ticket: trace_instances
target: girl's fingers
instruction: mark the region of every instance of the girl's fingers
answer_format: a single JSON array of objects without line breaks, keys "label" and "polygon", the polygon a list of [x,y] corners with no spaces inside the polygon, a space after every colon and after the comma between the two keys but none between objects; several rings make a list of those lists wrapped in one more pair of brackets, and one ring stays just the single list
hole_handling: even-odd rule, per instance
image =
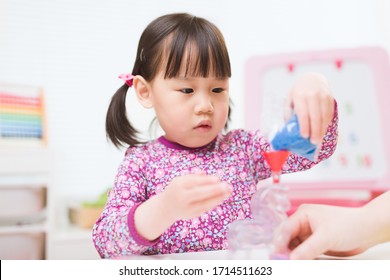
[{"label": "girl's fingers", "polygon": [[189,174],[186,175],[181,177],[177,178],[184,187],[188,189],[196,188],[200,186],[211,184],[219,183],[221,181],[220,180],[217,176],[213,175],[190,174]]},{"label": "girl's fingers", "polygon": [[320,100],[317,96],[318,95],[313,95],[309,97],[307,103],[309,114],[310,136],[310,140],[313,144],[317,144],[321,142],[322,138],[323,119],[322,108]]},{"label": "girl's fingers", "polygon": [[182,202],[184,202],[181,207],[182,210],[184,210],[183,215],[179,218],[191,218],[202,214],[210,210],[215,207],[219,204],[225,199],[229,197],[230,193],[229,188],[223,185],[219,185],[215,186],[203,186],[198,188],[195,192],[192,190],[188,191],[181,199]]},{"label": "girl's fingers", "polygon": [[319,93],[309,95],[304,93],[298,93],[293,101],[293,105],[294,110],[297,115],[300,128],[300,132],[303,138],[310,138],[310,140],[313,144],[317,144],[321,143],[322,139],[326,132],[328,127],[332,120],[334,111],[334,101],[331,95],[321,92],[317,92]]},{"label": "girl's fingers", "polygon": [[322,117],[323,121],[321,131],[323,137],[326,134],[328,127],[331,122],[333,118],[334,112],[334,102],[333,98],[327,98],[327,100],[322,102],[321,103],[321,107]]},{"label": "girl's fingers", "polygon": [[222,201],[228,197],[227,195],[222,193],[223,194],[219,194],[212,197],[207,198],[207,199],[194,202],[191,206],[192,208],[192,210],[195,215],[198,214],[198,215],[202,213],[206,212],[212,209],[222,202]]},{"label": "girl's fingers", "polygon": [[195,204],[196,203],[201,203],[207,201],[207,200],[211,200],[216,197],[217,197],[218,200],[221,196],[223,198],[229,195],[230,195],[230,189],[228,184],[224,182],[220,183],[218,183],[202,185],[195,187],[191,188],[188,192],[187,194],[189,199],[189,203]]},{"label": "girl's fingers", "polygon": [[308,107],[306,102],[307,101],[302,98],[298,99],[294,102],[294,109],[297,115],[298,121],[299,123],[301,136],[304,138],[309,138],[310,136],[310,121]]}]

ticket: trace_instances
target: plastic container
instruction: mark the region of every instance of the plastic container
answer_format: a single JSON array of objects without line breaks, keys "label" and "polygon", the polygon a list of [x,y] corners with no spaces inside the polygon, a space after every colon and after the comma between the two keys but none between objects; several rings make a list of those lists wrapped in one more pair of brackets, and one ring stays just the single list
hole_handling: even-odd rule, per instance
[{"label": "plastic container", "polygon": [[20,233],[9,232],[5,233],[0,233],[0,259],[5,260],[35,260],[44,259],[45,245],[45,234],[42,232]]},{"label": "plastic container", "polygon": [[38,187],[31,188],[27,187],[20,187],[13,186],[9,187],[0,187],[0,225],[20,224],[39,221],[43,216],[42,214],[45,208],[46,202],[46,189]]},{"label": "plastic container", "polygon": [[104,209],[104,207],[88,207],[80,206],[78,207],[70,207],[68,213],[70,222],[84,228],[92,229],[97,220],[100,216]]}]

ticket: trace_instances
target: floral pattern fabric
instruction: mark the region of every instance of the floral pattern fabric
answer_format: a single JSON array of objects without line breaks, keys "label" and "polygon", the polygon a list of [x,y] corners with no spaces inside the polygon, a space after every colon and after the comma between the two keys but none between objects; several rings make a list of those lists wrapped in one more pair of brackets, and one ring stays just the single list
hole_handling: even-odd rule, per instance
[{"label": "floral pattern fabric", "polygon": [[[271,171],[261,152],[270,150],[269,142],[257,131],[234,130],[224,135],[220,135],[213,141],[204,147],[191,149],[170,142],[163,137],[158,138],[143,145],[128,148],[118,171],[114,185],[108,196],[108,201],[103,212],[93,228],[93,240],[96,248],[102,258],[112,258],[134,254],[142,254],[147,255],[227,249],[226,235],[229,224],[236,220],[251,218],[250,199],[255,192],[258,181],[271,177]],[[162,193],[174,177],[193,173],[211,174],[218,176],[220,180],[229,183],[233,188],[231,196],[213,209],[198,217],[184,220],[178,220],[157,239],[153,241],[148,241],[138,234],[134,226],[134,212],[136,207],[154,195]],[[337,139],[337,110],[335,116],[324,138],[317,163],[295,154],[291,154],[283,167],[282,173],[288,173],[306,170],[332,155],[336,147]]]}]

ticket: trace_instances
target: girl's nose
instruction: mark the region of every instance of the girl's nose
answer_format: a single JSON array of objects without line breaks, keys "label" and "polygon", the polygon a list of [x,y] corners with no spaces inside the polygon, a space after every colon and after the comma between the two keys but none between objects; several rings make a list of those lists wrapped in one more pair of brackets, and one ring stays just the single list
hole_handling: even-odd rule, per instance
[{"label": "girl's nose", "polygon": [[197,97],[198,97],[196,101],[195,112],[197,114],[209,114],[214,112],[214,108],[210,95],[206,93],[199,93]]}]

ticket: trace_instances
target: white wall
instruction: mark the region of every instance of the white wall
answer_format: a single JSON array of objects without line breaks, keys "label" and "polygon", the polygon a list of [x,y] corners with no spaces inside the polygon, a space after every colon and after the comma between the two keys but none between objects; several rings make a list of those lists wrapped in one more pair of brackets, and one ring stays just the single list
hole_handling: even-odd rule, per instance
[{"label": "white wall", "polygon": [[[112,94],[122,83],[116,75],[131,70],[139,37],[145,26],[157,16],[171,12],[189,12],[209,19],[218,25],[224,34],[230,51],[233,70],[231,82],[231,96],[234,103],[232,129],[243,126],[244,63],[250,56],[283,52],[374,45],[390,47],[390,37],[387,33],[390,23],[387,14],[390,10],[386,0],[296,0],[292,1],[284,0],[237,1],[229,0],[164,1],[154,0],[114,0],[110,1],[86,0],[0,0],[0,82],[19,83],[44,86],[46,92],[48,116],[49,146],[56,155],[53,181],[57,195],[96,195],[112,183],[124,151],[119,151],[106,142],[104,127],[105,113]],[[146,131],[153,114],[141,108],[131,93],[128,101],[130,117],[139,129]]]}]

